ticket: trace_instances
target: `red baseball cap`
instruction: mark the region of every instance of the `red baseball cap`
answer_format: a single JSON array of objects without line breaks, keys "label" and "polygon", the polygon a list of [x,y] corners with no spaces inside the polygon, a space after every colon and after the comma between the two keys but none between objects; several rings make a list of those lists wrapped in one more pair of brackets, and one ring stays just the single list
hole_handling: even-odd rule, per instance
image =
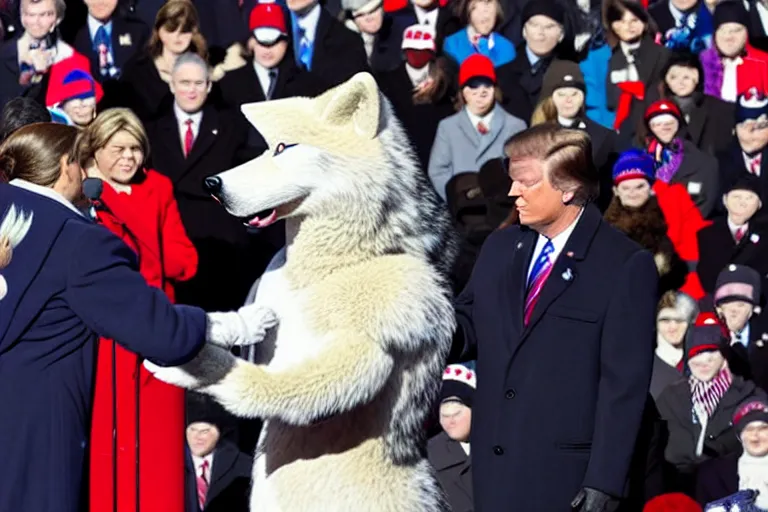
[{"label": "red baseball cap", "polygon": [[281,37],[288,36],[284,13],[281,7],[275,3],[257,3],[251,11],[249,18],[249,28],[258,42],[264,44],[274,44]]}]

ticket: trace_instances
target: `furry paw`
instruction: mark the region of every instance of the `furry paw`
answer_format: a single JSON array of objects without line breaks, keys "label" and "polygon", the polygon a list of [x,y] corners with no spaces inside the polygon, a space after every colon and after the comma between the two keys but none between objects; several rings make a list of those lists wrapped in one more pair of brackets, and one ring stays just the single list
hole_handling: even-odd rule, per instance
[{"label": "furry paw", "polygon": [[223,379],[236,364],[235,357],[226,350],[212,345],[206,344],[192,361],[178,367],[161,367],[147,360],[143,363],[145,368],[158,380],[183,388],[193,390],[198,390],[216,383]]},{"label": "furry paw", "polygon": [[252,345],[262,342],[265,338],[268,331],[278,325],[278,318],[271,309],[254,305],[249,305],[241,308],[236,312],[220,313],[208,313],[208,321],[207,340],[212,343],[227,348],[234,346]]}]

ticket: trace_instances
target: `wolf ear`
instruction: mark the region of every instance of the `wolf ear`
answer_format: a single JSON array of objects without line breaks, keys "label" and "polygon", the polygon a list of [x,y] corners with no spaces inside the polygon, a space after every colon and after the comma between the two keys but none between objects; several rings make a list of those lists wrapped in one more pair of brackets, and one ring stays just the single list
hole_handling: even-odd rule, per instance
[{"label": "wolf ear", "polygon": [[328,92],[330,98],[322,109],[321,120],[334,126],[342,126],[352,124],[356,133],[363,138],[372,139],[378,134],[380,119],[380,100],[378,88],[374,79],[369,73],[358,73],[345,83]]}]

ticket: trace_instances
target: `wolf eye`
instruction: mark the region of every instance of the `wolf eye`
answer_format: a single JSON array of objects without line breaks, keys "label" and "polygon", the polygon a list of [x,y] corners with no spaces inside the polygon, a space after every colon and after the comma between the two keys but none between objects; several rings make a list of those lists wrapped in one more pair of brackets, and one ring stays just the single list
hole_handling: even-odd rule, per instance
[{"label": "wolf eye", "polygon": [[287,144],[280,142],[276,147],[273,156],[276,156],[280,154],[286,150],[297,145],[298,144]]}]

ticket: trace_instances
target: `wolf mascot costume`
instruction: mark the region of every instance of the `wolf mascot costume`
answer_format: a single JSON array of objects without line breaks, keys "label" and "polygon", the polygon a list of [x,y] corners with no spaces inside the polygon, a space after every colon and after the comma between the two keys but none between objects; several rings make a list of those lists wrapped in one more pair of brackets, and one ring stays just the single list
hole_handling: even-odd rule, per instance
[{"label": "wolf mascot costume", "polygon": [[[257,159],[207,179],[205,184],[231,214],[247,219],[250,225],[265,226],[280,218],[286,218],[287,247],[276,255],[259,284],[255,302],[264,306],[263,341],[256,349],[258,365],[233,357],[227,349],[208,344],[190,364],[173,368],[148,367],[161,380],[211,395],[236,416],[265,419],[255,457],[250,510],[299,512],[322,511],[427,512],[449,510],[425,457],[424,424],[439,387],[442,369],[454,329],[454,316],[446,274],[456,252],[448,216],[420,170],[403,130],[370,74],[362,73],[316,98],[295,98],[245,105],[241,110],[267,141],[270,148]],[[208,339],[231,339],[233,344],[243,344],[250,334],[225,317],[208,328],[221,331]]]}]

